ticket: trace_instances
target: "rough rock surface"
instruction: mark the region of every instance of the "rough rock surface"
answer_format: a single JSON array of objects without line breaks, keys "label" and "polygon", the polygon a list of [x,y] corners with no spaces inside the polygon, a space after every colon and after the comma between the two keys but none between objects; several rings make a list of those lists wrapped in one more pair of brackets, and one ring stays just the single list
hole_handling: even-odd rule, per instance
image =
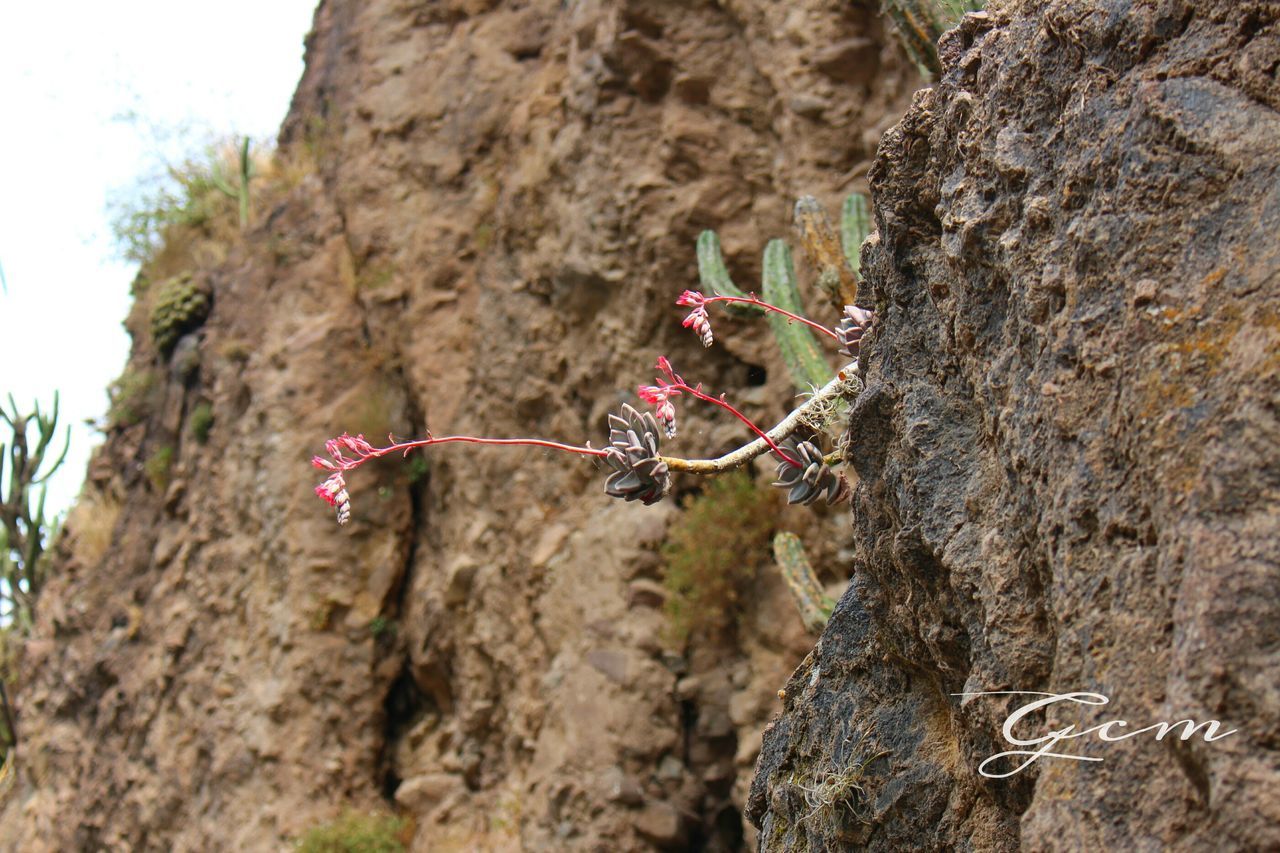
[{"label": "rough rock surface", "polygon": [[[423,467],[391,461],[352,474],[353,521],[342,529],[314,495],[309,457],[337,432],[535,434],[600,444],[605,421],[666,352],[687,376],[719,390],[741,389],[747,411],[768,423],[783,414],[794,392],[764,332],[747,322],[717,320],[717,347],[704,353],[680,324],[674,296],[695,282],[693,241],[701,228],[718,228],[739,283],[750,288],[766,239],[787,234],[793,199],[812,192],[831,206],[860,182],[883,129],[902,114],[919,79],[885,36],[875,6],[839,0],[688,2],[326,0],[317,13],[304,76],[281,138],[284,155],[308,168],[242,239],[166,249],[147,269],[153,282],[188,273],[211,301],[203,325],[183,324],[171,355],[151,341],[146,289],[128,322],[136,343],[105,448],[97,455],[22,662],[20,776],[0,818],[0,846],[13,850],[273,849],[346,809],[397,808],[414,818],[416,849],[636,850],[687,845],[729,850],[749,841],[740,812],[764,722],[777,708],[775,692],[811,645],[777,575],[762,571],[738,651],[666,647],[657,550],[676,506],[625,506],[602,495],[603,474],[584,461],[501,449],[443,448]],[[679,448],[697,457],[737,444],[741,428],[723,415],[687,408]],[[836,514],[808,540],[829,567],[848,530]]]},{"label": "rough rock surface", "polygon": [[[767,732],[748,808],[767,850],[872,849],[1247,850],[1280,849],[1280,293],[1280,10],[1275,3],[1217,0],[999,2],[942,38],[945,78],[919,94],[901,123],[885,135],[871,177],[879,232],[863,252],[879,323],[867,342],[866,390],[852,412],[850,459],[860,478],[855,498],[855,575],[816,650],[788,684],[785,711]],[[1134,726],[1184,719],[1223,721],[1239,733],[1218,742],[1142,736],[1116,744],[1090,738],[1061,745],[1103,763],[1047,759],[1009,779],[986,779],[975,771],[982,759],[1007,749],[999,725],[1027,697],[956,697],[959,693],[998,690],[1093,691],[1111,698],[1107,707],[1060,707],[1026,725],[1021,734],[1122,718]]]}]

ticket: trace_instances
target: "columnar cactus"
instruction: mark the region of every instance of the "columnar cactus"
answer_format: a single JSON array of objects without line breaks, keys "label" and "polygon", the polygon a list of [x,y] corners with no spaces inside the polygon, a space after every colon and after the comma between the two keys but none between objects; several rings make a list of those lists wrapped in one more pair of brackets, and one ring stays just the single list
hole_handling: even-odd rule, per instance
[{"label": "columnar cactus", "polygon": [[834,607],[834,602],[824,593],[805,551],[803,544],[798,536],[789,532],[778,532],[773,539],[773,552],[781,574],[796,605],[806,629],[812,633],[820,633],[825,626]]}]

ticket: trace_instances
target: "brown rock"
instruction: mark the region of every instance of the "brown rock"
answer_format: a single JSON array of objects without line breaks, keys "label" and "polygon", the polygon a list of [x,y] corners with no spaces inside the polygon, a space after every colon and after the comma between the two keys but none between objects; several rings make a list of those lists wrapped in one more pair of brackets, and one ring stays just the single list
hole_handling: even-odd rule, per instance
[{"label": "brown rock", "polygon": [[413,777],[402,782],[395,791],[395,801],[402,807],[418,814],[424,814],[464,787],[462,777],[446,773],[432,773]]},{"label": "brown rock", "polygon": [[633,820],[633,826],[642,837],[661,847],[672,847],[682,844],[686,838],[681,814],[670,804],[663,802],[649,803]]},{"label": "brown rock", "polygon": [[633,581],[628,585],[628,607],[660,608],[665,604],[667,597],[667,591],[661,583],[648,579],[641,578]]},{"label": "brown rock", "polygon": [[[1280,503],[1280,364],[1277,360],[1280,250],[1274,225],[1280,218],[1280,83],[1265,71],[1280,62],[1280,9],[1274,4],[1079,1],[1067,3],[1000,2],[941,38],[942,76],[883,137],[870,177],[879,235],[863,250],[866,303],[882,306],[864,350],[866,390],[852,406],[847,446],[858,481],[854,497],[854,574],[817,647],[786,685],[783,713],[766,732],[747,806],[764,849],[1280,850],[1280,777],[1273,734],[1280,730]],[[1089,691],[1110,697],[1107,706],[1050,710],[1039,731],[1124,719],[1133,727],[1174,720],[1226,720],[1240,732],[1216,742],[1075,741],[1066,752],[1103,761],[1042,760],[1034,770],[996,781],[978,775],[980,762],[1008,748],[1001,726],[1023,697],[957,696],[992,690]],[[795,788],[853,760],[865,761],[866,824],[813,820]]]}]

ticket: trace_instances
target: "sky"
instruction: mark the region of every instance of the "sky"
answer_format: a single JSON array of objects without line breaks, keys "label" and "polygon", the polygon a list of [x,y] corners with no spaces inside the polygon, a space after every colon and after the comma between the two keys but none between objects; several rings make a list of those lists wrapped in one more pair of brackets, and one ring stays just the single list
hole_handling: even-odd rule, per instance
[{"label": "sky", "polygon": [[66,462],[50,483],[47,511],[64,512],[78,494],[91,450],[103,437],[84,422],[103,418],[108,404],[106,389],[124,368],[130,344],[123,327],[136,265],[121,260],[111,235],[108,202],[163,174],[165,165],[199,154],[211,140],[246,134],[256,139],[273,140],[303,69],[303,44],[317,0],[221,0],[217,3],[139,0],[69,0],[60,4],[0,0],[0,263],[0,401],[11,392],[22,410],[38,400],[46,410],[60,391],[62,424],[72,424],[71,448]]}]

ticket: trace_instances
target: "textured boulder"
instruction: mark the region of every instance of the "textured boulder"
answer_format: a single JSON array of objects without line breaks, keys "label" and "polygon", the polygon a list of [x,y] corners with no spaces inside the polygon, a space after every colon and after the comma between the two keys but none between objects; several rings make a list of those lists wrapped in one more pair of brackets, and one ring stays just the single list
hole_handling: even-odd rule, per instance
[{"label": "textured boulder", "polygon": [[[884,137],[871,176],[879,230],[862,255],[879,321],[864,346],[867,389],[852,410],[849,458],[860,479],[855,495],[855,575],[817,647],[788,685],[785,711],[766,733],[748,808],[767,850],[900,849],[1276,849],[1280,844],[1280,425],[1280,21],[1274,2],[994,2],[940,42],[945,74]],[[1057,708],[1037,730],[1123,719],[1138,727],[1161,721],[1219,719],[1239,733],[1219,741],[1137,738],[1118,743],[1070,742],[1068,751],[1104,761],[1045,760],[1008,780],[981,777],[978,763],[1005,749],[999,725],[1026,697],[960,697],[955,694],[997,690],[1093,691],[1111,698],[1106,708]],[[859,772],[823,787],[851,766]]]}]

